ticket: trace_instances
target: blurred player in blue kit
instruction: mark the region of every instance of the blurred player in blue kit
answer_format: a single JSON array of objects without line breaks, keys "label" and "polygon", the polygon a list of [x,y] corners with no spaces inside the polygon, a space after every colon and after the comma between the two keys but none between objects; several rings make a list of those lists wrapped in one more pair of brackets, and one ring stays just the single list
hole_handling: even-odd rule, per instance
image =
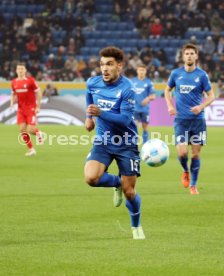
[{"label": "blurred player in blue kit", "polygon": [[142,133],[143,143],[144,143],[149,139],[148,128],[150,118],[149,113],[149,105],[150,101],[154,100],[156,97],[155,97],[153,85],[149,78],[146,77],[147,71],[146,67],[143,63],[137,67],[137,77],[134,77],[132,80],[134,86],[135,94],[135,107],[134,118],[138,124],[138,122],[142,124],[143,134]]},{"label": "blurred player in blue kit", "polygon": [[[100,66],[102,75],[89,78],[87,82],[87,91],[86,95],[87,109],[87,117],[85,122],[85,126],[88,131],[92,131],[95,127],[95,116],[96,118],[96,136],[93,147],[88,156],[84,170],[85,181],[92,187],[114,187],[114,206],[119,207],[122,202],[122,190],[126,198],[126,206],[130,214],[133,239],[146,239],[140,223],[141,199],[135,189],[137,177],[140,175],[140,161],[137,143],[137,128],[132,118],[134,111],[134,91],[131,81],[125,77],[121,75],[124,59],[124,55],[123,51],[115,47],[108,47],[100,50]],[[114,159],[116,161],[119,171],[119,176],[110,174],[106,171]]]},{"label": "blurred player in blue kit", "polygon": [[[200,160],[200,153],[202,145],[206,144],[206,124],[204,116],[204,108],[212,103],[215,97],[207,73],[203,70],[196,66],[196,64],[198,57],[198,47],[192,44],[187,44],[183,46],[182,53],[182,57],[184,62],[184,66],[172,71],[165,90],[165,97],[167,104],[169,115],[175,115],[174,128],[175,132],[177,152],[179,161],[183,169],[182,179],[182,183],[185,188],[190,187],[190,192],[193,196],[199,194],[197,187],[197,181],[201,163]],[[188,160],[188,145],[191,145],[191,158],[190,171],[189,173]],[[176,108],[174,107],[171,96],[173,87],[175,87],[176,104]],[[202,96],[205,91],[206,98],[203,102]]]}]

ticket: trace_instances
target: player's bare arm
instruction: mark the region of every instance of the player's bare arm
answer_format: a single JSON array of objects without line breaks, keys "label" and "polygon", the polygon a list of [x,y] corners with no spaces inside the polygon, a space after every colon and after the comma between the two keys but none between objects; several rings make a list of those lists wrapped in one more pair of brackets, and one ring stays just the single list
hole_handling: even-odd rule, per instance
[{"label": "player's bare arm", "polygon": [[155,100],[156,97],[155,94],[151,94],[153,95],[150,95],[143,100],[141,104],[143,105],[141,106],[144,106],[148,104],[149,104],[150,101]]},{"label": "player's bare arm", "polygon": [[85,122],[85,126],[86,130],[90,132],[91,131],[95,128],[95,122],[93,118],[86,118]]},{"label": "player's bare arm", "polygon": [[12,108],[16,100],[16,96],[17,95],[13,94],[11,96],[10,105],[11,109]]},{"label": "player's bare arm", "polygon": [[207,92],[207,97],[205,101],[199,105],[192,107],[191,110],[195,115],[199,114],[204,108],[208,106],[214,101],[215,97],[213,90],[209,90],[211,91]]},{"label": "player's bare arm", "polygon": [[165,98],[167,105],[169,115],[174,116],[172,115],[176,115],[176,109],[173,104],[172,99],[172,88],[171,88],[168,86],[166,86],[164,96],[165,94]]},{"label": "player's bare arm", "polygon": [[40,111],[40,105],[42,96],[42,92],[39,90],[37,93],[37,102],[36,109],[36,113],[39,113]]}]

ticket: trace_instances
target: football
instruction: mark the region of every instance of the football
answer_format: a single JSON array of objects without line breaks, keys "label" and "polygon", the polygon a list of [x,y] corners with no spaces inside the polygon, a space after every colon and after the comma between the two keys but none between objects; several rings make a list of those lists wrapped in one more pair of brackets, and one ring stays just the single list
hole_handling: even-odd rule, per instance
[{"label": "football", "polygon": [[144,143],[141,150],[141,158],[143,162],[152,167],[158,167],[164,164],[165,164],[169,157],[169,149],[166,143],[163,141],[159,139],[151,139]]}]

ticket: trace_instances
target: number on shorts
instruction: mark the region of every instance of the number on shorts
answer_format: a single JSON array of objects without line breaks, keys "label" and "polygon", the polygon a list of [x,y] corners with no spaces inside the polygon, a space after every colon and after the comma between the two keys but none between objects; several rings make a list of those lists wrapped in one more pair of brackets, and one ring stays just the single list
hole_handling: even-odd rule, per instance
[{"label": "number on shorts", "polygon": [[139,160],[134,160],[130,159],[131,167],[131,171],[135,171],[138,172],[139,162]]}]

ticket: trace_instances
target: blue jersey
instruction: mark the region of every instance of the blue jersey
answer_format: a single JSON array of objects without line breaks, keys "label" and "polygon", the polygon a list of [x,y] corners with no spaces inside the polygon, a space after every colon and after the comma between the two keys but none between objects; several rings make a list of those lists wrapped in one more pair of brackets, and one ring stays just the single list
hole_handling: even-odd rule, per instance
[{"label": "blue jersey", "polygon": [[140,80],[136,77],[132,79],[132,81],[134,86],[135,96],[135,112],[138,112],[149,113],[149,105],[142,106],[142,101],[147,97],[152,94],[154,94],[154,89],[152,83],[149,78],[145,78],[144,80]]},{"label": "blue jersey", "polygon": [[126,144],[131,145],[136,144],[137,140],[137,129],[135,124],[133,120],[135,97],[133,87],[131,82],[127,77],[121,76],[115,83],[109,84],[103,81],[102,76],[96,76],[88,79],[87,84],[87,105],[92,103],[98,106],[102,111],[101,115],[96,118],[96,133],[97,137],[95,143],[97,139],[105,141],[106,138],[106,144],[114,144],[119,145],[119,139],[122,145]]},{"label": "blue jersey", "polygon": [[194,71],[188,72],[182,67],[172,71],[167,83],[170,88],[175,87],[176,105],[177,113],[176,118],[183,119],[200,119],[204,118],[204,111],[200,112],[197,116],[191,110],[192,107],[202,104],[202,96],[203,92],[207,92],[211,90],[211,84],[208,77],[207,73],[203,70],[197,67]]}]

